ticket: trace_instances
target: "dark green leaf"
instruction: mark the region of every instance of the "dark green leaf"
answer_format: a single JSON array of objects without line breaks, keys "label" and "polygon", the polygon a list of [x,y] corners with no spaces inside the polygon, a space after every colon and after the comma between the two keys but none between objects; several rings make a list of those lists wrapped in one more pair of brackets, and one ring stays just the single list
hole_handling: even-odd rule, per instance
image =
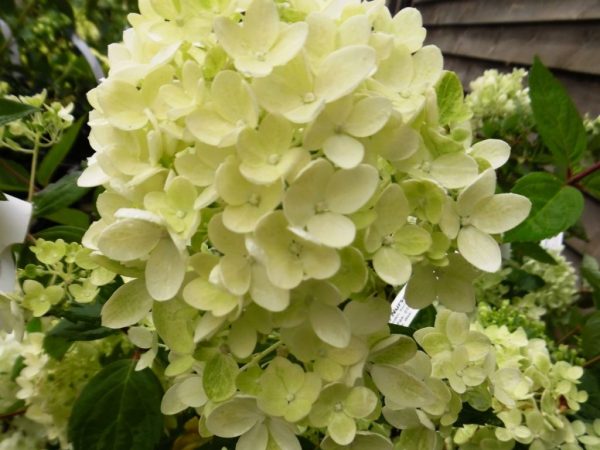
[{"label": "dark green leaf", "polygon": [[82,228],[70,226],[63,226],[61,225],[45,229],[36,233],[34,237],[41,238],[47,240],[53,240],[62,239],[68,242],[80,242],[86,230]]},{"label": "dark green leaf", "polygon": [[24,362],[24,357],[20,355],[16,358],[11,371],[11,378],[10,376],[11,381],[15,381],[18,376],[19,376],[21,372],[26,366]]},{"label": "dark green leaf", "polygon": [[528,218],[516,228],[506,233],[503,239],[507,242],[535,242],[552,237],[576,223],[583,211],[584,201],[582,194],[575,188],[568,186],[564,186],[560,179],[546,172],[535,172],[529,174],[517,181],[511,192],[527,196],[532,201],[532,209]]},{"label": "dark green leaf", "polygon": [[60,224],[65,225],[86,229],[89,227],[90,221],[89,216],[85,213],[79,210],[71,208],[64,208],[55,212],[44,216],[44,218]]},{"label": "dark green leaf", "polygon": [[536,56],[529,75],[529,83],[531,103],[537,130],[543,141],[555,158],[555,165],[564,174],[567,167],[572,167],[580,160],[587,144],[587,137],[582,120],[573,102],[565,89],[561,84],[543,64]]},{"label": "dark green leaf", "polygon": [[27,192],[29,179],[28,171],[22,166],[16,162],[0,158],[0,190],[7,191]]},{"label": "dark green leaf", "polygon": [[587,358],[592,358],[600,354],[600,347],[598,344],[600,341],[600,311],[597,311],[588,318],[584,326],[581,334],[582,344],[581,343],[583,355]]},{"label": "dark green leaf", "polygon": [[520,269],[513,269],[507,277],[507,281],[512,284],[515,292],[515,294],[522,293],[527,293],[532,292],[544,286],[546,282],[539,276],[532,274]]},{"label": "dark green leaf", "polygon": [[600,171],[596,171],[581,180],[581,184],[588,193],[600,201]]},{"label": "dark green leaf", "polygon": [[82,126],[87,116],[84,115],[71,125],[64,134],[59,142],[52,147],[41,162],[36,175],[37,180],[41,185],[45,186],[49,183],[52,176],[71,149],[76,140]]},{"label": "dark green leaf", "polygon": [[88,304],[82,304],[74,303],[67,309],[60,312],[60,316],[67,319],[72,322],[84,322],[93,323],[97,325],[101,324],[100,316],[102,305],[102,303],[96,301]]},{"label": "dark green leaf", "polygon": [[0,101],[0,126],[2,126],[13,121],[21,119],[39,110],[34,107],[23,103],[1,98]]},{"label": "dark green leaf", "polygon": [[69,437],[75,450],[154,450],[161,437],[163,426],[163,419],[160,409],[163,390],[159,381],[151,370],[135,371],[135,360],[121,360],[110,364],[93,377],[83,390],[74,405],[69,423]]},{"label": "dark green leaf", "polygon": [[511,245],[511,249],[514,256],[521,259],[524,257],[528,257],[535,260],[543,263],[552,265],[556,265],[557,263],[553,256],[549,253],[536,242],[516,242]]},{"label": "dark green leaf", "polygon": [[42,326],[40,318],[37,317],[30,319],[26,326],[26,331],[29,333],[41,332],[42,330]]},{"label": "dark green leaf", "polygon": [[[89,317],[81,321],[73,321],[66,318],[61,319],[46,335],[44,339],[44,348],[49,355],[56,359],[61,359],[69,348],[72,343],[78,341],[89,341],[104,338],[118,331],[100,326],[99,314],[100,304],[97,305],[93,313],[95,316],[93,319]],[[77,312],[81,313],[83,311],[74,309],[64,315],[73,318],[77,316]],[[91,313],[91,309],[85,312]]]},{"label": "dark green leaf", "polygon": [[49,185],[44,189],[36,194],[33,199],[34,209],[34,215],[37,217],[42,217],[69,206],[81,198],[87,193],[89,189],[77,186],[77,180],[82,172],[76,171],[66,175],[56,182]]},{"label": "dark green leaf", "polygon": [[586,369],[581,379],[581,383],[578,387],[579,390],[585,390],[588,394],[588,400],[581,405],[581,409],[577,413],[577,417],[581,419],[592,421],[600,417],[600,372],[597,370]]},{"label": "dark green leaf", "polygon": [[6,195],[2,192],[0,192],[0,201],[6,201],[7,199]]},{"label": "dark green leaf", "polygon": [[594,301],[597,309],[600,309],[600,271],[598,263],[596,259],[589,255],[585,255],[582,261],[581,272],[582,277],[585,279],[592,289]]},{"label": "dark green leaf", "polygon": [[437,101],[439,113],[439,121],[441,125],[447,125],[451,123],[461,122],[470,118],[471,114],[464,104],[464,94],[462,84],[455,72],[446,72],[436,87]]}]

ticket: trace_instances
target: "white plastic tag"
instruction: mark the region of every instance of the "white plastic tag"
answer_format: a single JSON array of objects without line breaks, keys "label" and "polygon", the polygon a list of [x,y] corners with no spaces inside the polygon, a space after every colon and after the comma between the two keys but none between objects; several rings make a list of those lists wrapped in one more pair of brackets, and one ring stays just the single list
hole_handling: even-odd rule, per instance
[{"label": "white plastic tag", "polygon": [[540,246],[548,250],[562,251],[564,247],[563,241],[564,237],[564,233],[561,232],[557,235],[551,238],[540,241]]},{"label": "white plastic tag", "polygon": [[32,211],[32,204],[6,194],[7,200],[0,201],[0,292],[10,292],[14,291],[16,282],[15,273],[15,269],[10,250],[12,244],[24,242],[27,233]]},{"label": "white plastic tag", "polygon": [[411,323],[417,314],[419,310],[411,308],[407,305],[404,297],[406,289],[405,285],[398,293],[396,297],[392,303],[392,310],[390,318],[390,323],[402,326],[408,327]]}]

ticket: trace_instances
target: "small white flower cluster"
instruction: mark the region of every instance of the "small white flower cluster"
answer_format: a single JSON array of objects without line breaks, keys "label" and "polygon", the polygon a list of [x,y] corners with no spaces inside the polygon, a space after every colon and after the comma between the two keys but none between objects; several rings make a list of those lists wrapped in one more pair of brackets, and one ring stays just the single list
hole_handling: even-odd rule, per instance
[{"label": "small white flower cluster", "polygon": [[522,120],[530,120],[532,114],[529,96],[529,88],[523,86],[523,81],[527,74],[526,69],[514,69],[509,73],[501,73],[495,69],[486,70],[483,74],[470,83],[470,92],[465,101],[473,111],[474,121],[474,128],[480,129],[485,121],[499,121],[518,114]]}]

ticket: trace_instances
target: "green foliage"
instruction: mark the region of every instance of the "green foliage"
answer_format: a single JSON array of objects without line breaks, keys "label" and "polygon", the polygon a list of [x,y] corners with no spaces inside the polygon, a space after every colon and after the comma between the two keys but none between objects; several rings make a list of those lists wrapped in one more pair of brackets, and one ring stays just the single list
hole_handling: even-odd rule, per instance
[{"label": "green foliage", "polygon": [[458,123],[467,120],[471,117],[472,113],[465,104],[463,98],[463,88],[459,78],[454,72],[446,72],[436,86],[436,90],[439,113],[439,120],[441,125],[448,125],[454,123]]},{"label": "green foliage", "polygon": [[24,118],[38,110],[36,107],[18,102],[2,98],[0,98],[0,127],[9,123],[13,121],[18,120]]},{"label": "green foliage", "polygon": [[583,211],[583,197],[577,189],[563,184],[560,179],[548,173],[538,172],[527,175],[518,181],[511,191],[528,197],[532,202],[532,209],[528,218],[520,225],[506,233],[505,240],[509,242],[520,241],[533,242],[552,237],[576,223]]},{"label": "green foliage", "polygon": [[600,311],[597,311],[587,318],[581,334],[582,342],[581,342],[583,354],[590,359],[600,355],[600,347],[597,342],[600,342]]},{"label": "green foliage", "polygon": [[69,424],[69,436],[73,444],[74,450],[153,450],[161,437],[163,420],[160,411],[160,403],[163,392],[159,381],[151,370],[134,371],[135,363],[130,360],[121,360],[108,365],[90,380],[75,403]]},{"label": "green foliage", "polygon": [[56,182],[49,185],[41,191],[36,194],[33,199],[34,207],[34,215],[40,217],[49,215],[69,206],[84,196],[90,189],[77,187],[77,180],[81,172],[73,172],[66,175]]},{"label": "green foliage", "polygon": [[581,118],[572,100],[564,88],[536,56],[530,73],[529,80],[531,103],[537,130],[546,145],[553,155],[556,167],[560,173],[564,175],[568,167],[576,167],[586,149],[587,141],[585,129]]}]

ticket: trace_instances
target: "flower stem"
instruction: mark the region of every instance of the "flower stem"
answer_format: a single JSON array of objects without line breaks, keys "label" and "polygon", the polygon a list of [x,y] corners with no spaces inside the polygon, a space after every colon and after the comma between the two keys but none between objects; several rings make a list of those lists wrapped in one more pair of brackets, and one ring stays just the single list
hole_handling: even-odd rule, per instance
[{"label": "flower stem", "polygon": [[35,143],[33,150],[31,169],[29,181],[29,185],[27,201],[31,202],[33,198],[35,187],[35,180],[37,168],[39,152],[39,138],[36,138]]},{"label": "flower stem", "polygon": [[248,369],[259,363],[264,357],[274,351],[282,344],[280,340],[276,342],[258,354],[253,357],[248,363],[241,367],[240,372]]},{"label": "flower stem", "polygon": [[600,162],[596,162],[596,163],[589,167],[576,174],[572,175],[567,181],[567,184],[572,185],[576,184],[578,182],[596,171],[600,169]]}]

